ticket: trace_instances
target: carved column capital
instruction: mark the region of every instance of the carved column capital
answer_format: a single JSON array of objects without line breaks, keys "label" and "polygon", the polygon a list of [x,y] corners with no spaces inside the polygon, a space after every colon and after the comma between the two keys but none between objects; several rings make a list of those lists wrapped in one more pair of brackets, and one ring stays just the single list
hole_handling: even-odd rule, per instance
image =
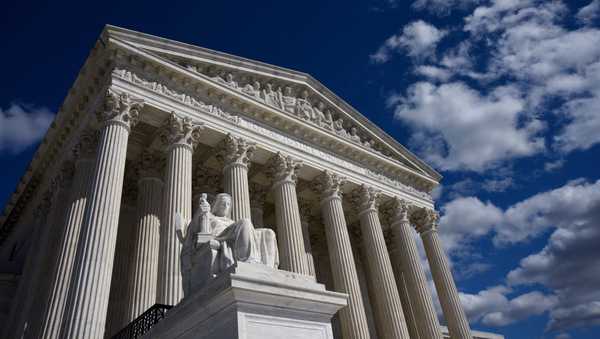
[{"label": "carved column capital", "polygon": [[204,128],[204,124],[194,122],[188,117],[182,117],[173,112],[172,111],[163,124],[160,134],[161,141],[165,147],[182,146],[186,146],[193,150],[197,145],[200,139],[200,133]]},{"label": "carved column capital", "polygon": [[144,150],[141,155],[136,167],[140,179],[149,178],[162,178],[162,173],[164,165],[164,159],[158,154],[149,150]]},{"label": "carved column capital", "polygon": [[109,89],[106,93],[102,109],[97,112],[97,119],[103,123],[117,123],[122,125],[129,129],[135,125],[138,121],[140,112],[144,105],[143,100],[139,99],[133,98],[127,93],[117,93]]},{"label": "carved column capital", "polygon": [[247,168],[249,164],[256,147],[254,143],[248,142],[246,139],[228,134],[223,141],[218,158],[224,163],[224,167],[235,166],[243,166]]},{"label": "carved column capital", "polygon": [[302,167],[302,161],[294,159],[293,157],[284,155],[280,152],[279,152],[269,160],[267,168],[268,175],[273,179],[273,188],[285,182],[296,184],[297,180],[297,174],[298,170]]},{"label": "carved column capital", "polygon": [[370,211],[377,211],[379,207],[380,201],[381,191],[370,186],[363,184],[361,186],[353,191],[350,197],[351,202],[356,208],[359,216],[363,213]]},{"label": "carved column capital", "polygon": [[424,208],[418,208],[410,217],[410,218],[419,234],[423,235],[431,231],[437,231],[437,226],[439,218],[438,214],[435,210]]},{"label": "carved column capital", "polygon": [[316,178],[315,183],[313,189],[315,193],[319,194],[322,202],[324,202],[330,199],[341,199],[343,194],[341,188],[347,179],[337,174],[326,170]]}]

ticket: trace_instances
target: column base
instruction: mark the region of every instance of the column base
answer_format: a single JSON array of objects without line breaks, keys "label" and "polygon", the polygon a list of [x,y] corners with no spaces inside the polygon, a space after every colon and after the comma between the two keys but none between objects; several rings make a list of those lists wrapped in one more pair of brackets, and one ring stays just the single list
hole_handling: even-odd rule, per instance
[{"label": "column base", "polygon": [[347,294],[327,291],[323,285],[315,282],[312,277],[274,269],[258,264],[239,263],[228,271],[208,282],[205,288],[185,298],[174,308],[168,312],[166,318],[154,327],[143,338],[213,339],[220,338],[268,339],[283,338],[313,338],[332,339],[331,318],[341,308],[347,305]]}]

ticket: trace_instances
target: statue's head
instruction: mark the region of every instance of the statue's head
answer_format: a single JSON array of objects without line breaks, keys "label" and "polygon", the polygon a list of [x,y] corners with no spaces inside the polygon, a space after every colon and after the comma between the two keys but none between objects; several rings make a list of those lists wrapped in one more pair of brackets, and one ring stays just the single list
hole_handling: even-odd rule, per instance
[{"label": "statue's head", "polygon": [[227,193],[219,193],[216,197],[214,203],[212,207],[212,214],[221,217],[226,217],[231,218],[231,203],[232,205],[231,196]]}]

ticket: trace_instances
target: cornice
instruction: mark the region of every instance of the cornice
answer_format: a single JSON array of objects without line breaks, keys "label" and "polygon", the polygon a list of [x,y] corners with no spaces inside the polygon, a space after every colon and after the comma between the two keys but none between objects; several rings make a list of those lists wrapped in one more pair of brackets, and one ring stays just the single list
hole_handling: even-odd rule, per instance
[{"label": "cornice", "polygon": [[[337,153],[354,156],[354,160],[378,169],[370,169],[376,174],[381,174],[394,170],[393,176],[407,184],[414,185],[420,189],[428,192],[438,184],[435,180],[411,169],[398,161],[384,156],[376,152],[365,150],[364,146],[359,145],[349,140],[332,135],[328,132],[292,115],[284,114],[265,104],[254,100],[205,76],[185,69],[178,65],[147,52],[135,49],[125,42],[113,41],[114,46],[117,50],[117,70],[116,75],[127,81],[145,85],[151,89],[173,97],[178,97],[179,101],[198,107],[210,109],[232,120],[236,120],[236,115],[245,115],[253,119],[258,119],[263,123],[269,124],[289,134],[300,136],[307,142],[317,142],[319,146],[324,147],[336,145]],[[144,79],[135,73],[152,72],[155,79]],[[199,100],[199,96],[208,97],[210,101]],[[220,102],[218,106],[209,102]],[[166,88],[161,82],[169,84]],[[221,107],[226,107],[230,108],[224,111]]]},{"label": "cornice", "polygon": [[352,119],[352,123],[357,124],[370,131],[370,137],[374,137],[391,149],[395,149],[398,155],[421,170],[427,173],[423,178],[432,182],[433,187],[440,180],[441,176],[395,140],[353,108],[309,75],[301,72],[294,71],[280,67],[271,65],[202,48],[112,26],[107,26],[104,33],[108,41],[113,44],[134,53],[154,58],[165,67],[178,68],[180,74],[193,79],[195,75],[206,80],[215,81],[207,76],[192,71],[171,60],[165,59],[164,55],[168,52],[172,56],[177,56],[190,60],[196,60],[224,67],[246,71],[258,72],[265,76],[276,77],[284,81],[290,81],[303,85],[322,96],[325,102],[332,105],[337,109]]}]

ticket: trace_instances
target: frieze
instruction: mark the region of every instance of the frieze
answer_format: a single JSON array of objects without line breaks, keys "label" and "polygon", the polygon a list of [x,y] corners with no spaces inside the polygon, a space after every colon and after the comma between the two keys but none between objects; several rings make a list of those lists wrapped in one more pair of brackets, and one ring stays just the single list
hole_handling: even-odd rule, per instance
[{"label": "frieze", "polygon": [[169,97],[213,115],[234,123],[242,127],[253,131],[258,134],[272,138],[289,146],[306,152],[317,157],[339,164],[341,166],[374,179],[382,182],[393,187],[412,194],[427,201],[432,200],[430,195],[398,181],[384,174],[365,167],[357,165],[326,152],[308,145],[305,143],[289,137],[240,117],[229,113],[214,105],[206,103],[197,97],[173,90],[162,84],[156,81],[149,81],[128,70],[115,68],[112,74],[122,79],[141,86],[152,91]]},{"label": "frieze", "polygon": [[383,155],[390,156],[389,152],[382,152],[383,147],[373,140],[360,135],[357,127],[350,124],[342,118],[335,116],[335,110],[319,100],[310,100],[307,88],[293,88],[289,86],[279,86],[275,89],[274,83],[264,82],[246,77],[237,77],[224,71],[210,72],[206,71],[202,72],[202,69],[191,65],[182,65],[189,70],[208,77],[214,81],[279,110],[313,124],[361,146]]}]

